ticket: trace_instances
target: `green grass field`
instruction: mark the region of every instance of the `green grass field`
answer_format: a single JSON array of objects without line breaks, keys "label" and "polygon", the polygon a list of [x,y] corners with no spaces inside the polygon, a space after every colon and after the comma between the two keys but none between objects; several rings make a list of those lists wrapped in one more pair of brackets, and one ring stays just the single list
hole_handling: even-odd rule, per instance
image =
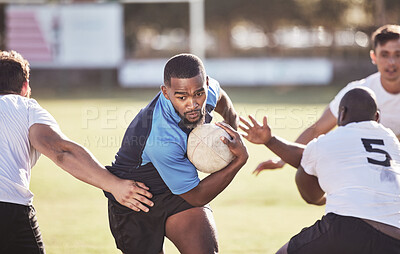
[{"label": "green grass field", "polygon": [[[324,208],[307,205],[299,196],[294,181],[295,170],[289,166],[277,171],[262,172],[258,177],[251,174],[258,163],[273,156],[265,147],[247,143],[250,157],[231,185],[211,203],[217,225],[221,253],[273,253],[304,227],[310,225],[324,214]],[[35,195],[34,202],[48,254],[83,253],[120,253],[116,248],[108,226],[106,199],[100,190],[79,181],[57,167],[43,155],[32,171],[31,188]],[[105,165],[109,165],[118,149],[126,127],[142,107],[156,94],[157,90],[151,89],[131,89],[124,90],[90,93],[67,92],[59,95],[57,91],[49,95],[38,96],[35,92],[33,97],[55,117],[64,133],[73,140],[85,146]],[[329,101],[341,87],[305,87],[303,88],[231,88],[226,90],[233,100],[236,109],[242,117],[252,113],[259,120],[267,114],[274,133],[292,141],[308,126],[318,118]],[[166,240],[165,253],[179,253],[172,244]]]}]

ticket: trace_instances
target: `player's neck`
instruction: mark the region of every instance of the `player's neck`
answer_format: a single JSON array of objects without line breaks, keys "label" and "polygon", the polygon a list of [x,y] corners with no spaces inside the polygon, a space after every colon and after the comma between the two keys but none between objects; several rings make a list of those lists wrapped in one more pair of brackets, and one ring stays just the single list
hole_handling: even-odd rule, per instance
[{"label": "player's neck", "polygon": [[400,92],[400,79],[398,80],[392,80],[394,81],[388,80],[383,80],[381,77],[381,82],[382,86],[388,93],[395,94],[399,94]]},{"label": "player's neck", "polygon": [[8,91],[0,91],[0,95],[7,95],[11,94],[16,95],[21,95],[17,93],[18,92]]}]

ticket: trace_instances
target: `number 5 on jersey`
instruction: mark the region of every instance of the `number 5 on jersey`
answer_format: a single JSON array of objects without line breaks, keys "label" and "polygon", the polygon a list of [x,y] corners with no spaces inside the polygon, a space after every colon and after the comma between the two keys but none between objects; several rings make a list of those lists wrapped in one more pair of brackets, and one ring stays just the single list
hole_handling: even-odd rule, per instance
[{"label": "number 5 on jersey", "polygon": [[387,158],[383,161],[376,160],[371,158],[367,157],[367,159],[369,163],[383,166],[390,166],[390,163],[391,157],[388,152],[378,148],[373,148],[372,145],[380,145],[384,146],[384,141],[380,139],[367,139],[361,138],[361,140],[366,150],[366,151],[374,153],[380,153],[385,155],[386,157]]}]

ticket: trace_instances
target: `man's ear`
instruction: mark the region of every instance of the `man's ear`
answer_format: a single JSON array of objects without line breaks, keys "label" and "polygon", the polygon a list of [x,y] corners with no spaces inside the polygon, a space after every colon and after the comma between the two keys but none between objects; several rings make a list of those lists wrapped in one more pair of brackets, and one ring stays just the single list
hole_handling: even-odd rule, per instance
[{"label": "man's ear", "polygon": [[29,88],[29,83],[28,81],[24,81],[22,86],[20,95],[24,97],[25,97],[29,94],[30,86]]},{"label": "man's ear", "polygon": [[379,123],[380,121],[380,111],[379,108],[375,114],[375,121]]},{"label": "man's ear", "polygon": [[206,79],[206,83],[208,89],[209,86],[209,76],[207,74]]},{"label": "man's ear", "polygon": [[168,93],[168,88],[164,85],[162,85],[161,88],[161,90],[163,94],[166,99],[170,100]]},{"label": "man's ear", "polygon": [[341,126],[341,123],[343,123],[345,116],[347,112],[347,108],[344,106],[340,106],[339,110],[338,115],[337,125],[340,126]]},{"label": "man's ear", "polygon": [[376,64],[376,56],[374,50],[370,50],[370,55],[371,61],[375,66]]}]

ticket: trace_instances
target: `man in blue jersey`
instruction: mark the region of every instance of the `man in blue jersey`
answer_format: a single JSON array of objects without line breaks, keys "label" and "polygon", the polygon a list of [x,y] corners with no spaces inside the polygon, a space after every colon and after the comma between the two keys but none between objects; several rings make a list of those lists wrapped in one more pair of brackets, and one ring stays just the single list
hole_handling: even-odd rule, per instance
[{"label": "man in blue jersey", "polygon": [[[207,204],[227,187],[241,167],[246,163],[248,156],[246,148],[240,136],[236,131],[238,118],[230,99],[220,87],[217,81],[206,76],[204,66],[199,58],[190,54],[180,54],[169,59],[164,70],[164,85],[156,96],[132,121],[126,132],[120,149],[116,155],[115,160],[107,170],[120,177],[142,182],[148,186],[153,196],[154,205],[148,213],[134,211],[127,209],[116,202],[111,194],[105,193],[109,200],[109,214],[110,228],[118,248],[126,254],[131,253],[149,254],[163,253],[163,242],[166,235],[182,253],[218,253],[218,246],[215,225],[212,212]],[[217,124],[230,134],[232,140],[222,139],[236,157],[227,167],[200,180],[195,167],[191,164],[186,155],[187,141],[187,136],[191,130],[199,124],[208,123],[212,120],[212,111],[219,113],[224,119],[224,123]]]}]

